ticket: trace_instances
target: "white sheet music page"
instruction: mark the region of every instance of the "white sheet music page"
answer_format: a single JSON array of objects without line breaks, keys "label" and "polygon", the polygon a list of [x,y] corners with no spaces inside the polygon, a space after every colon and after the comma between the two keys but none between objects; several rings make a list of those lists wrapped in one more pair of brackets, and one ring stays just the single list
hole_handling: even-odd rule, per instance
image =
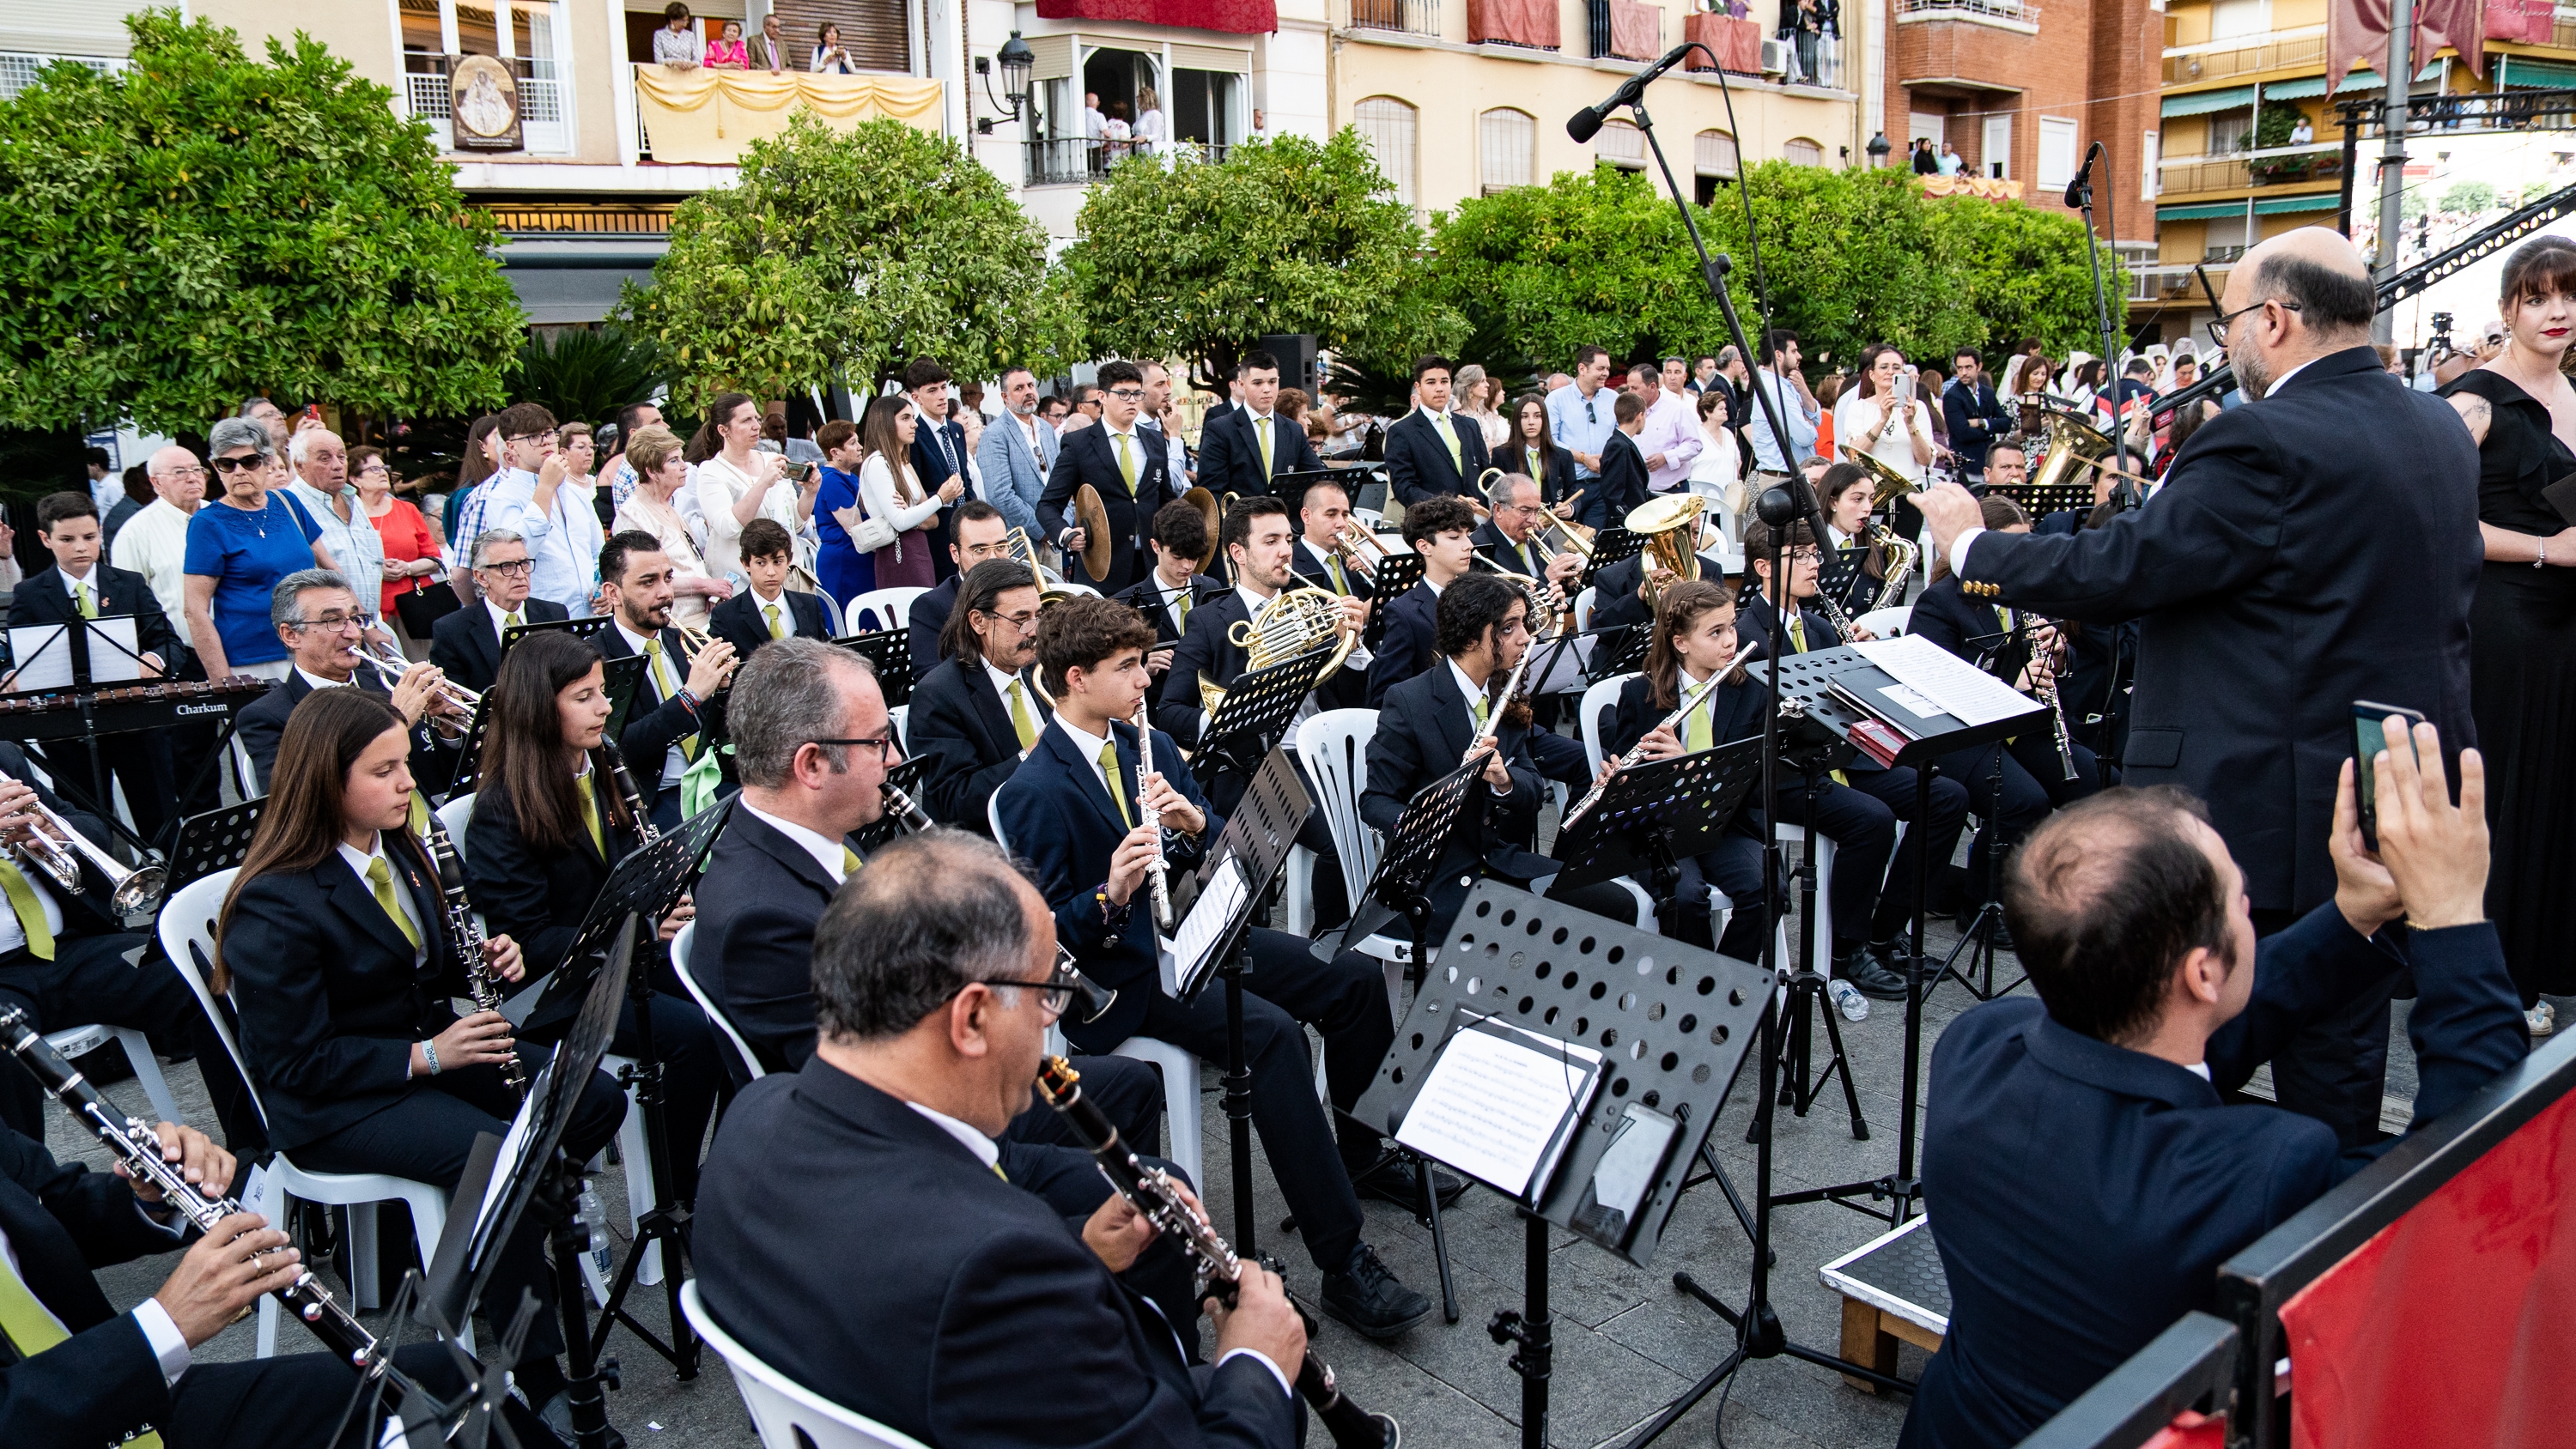
[{"label": "white sheet music page", "polygon": [[1929,699],[1940,711],[1974,727],[2030,712],[2034,702],[1965,661],[1920,636],[1906,635],[1890,639],[1854,643],[1853,649],[1900,684]]},{"label": "white sheet music page", "polygon": [[1231,857],[1209,878],[1170,942],[1176,982],[1192,982],[1206,966],[1208,954],[1216,948],[1227,924],[1245,900],[1247,889],[1242,865]]},{"label": "white sheet music page", "polygon": [[1559,1129],[1596,1077],[1587,1066],[1569,1062],[1560,1051],[1545,1050],[1511,1036],[1470,1028],[1457,1031],[1444,1046],[1396,1136],[1400,1143],[1518,1198],[1525,1197]]}]

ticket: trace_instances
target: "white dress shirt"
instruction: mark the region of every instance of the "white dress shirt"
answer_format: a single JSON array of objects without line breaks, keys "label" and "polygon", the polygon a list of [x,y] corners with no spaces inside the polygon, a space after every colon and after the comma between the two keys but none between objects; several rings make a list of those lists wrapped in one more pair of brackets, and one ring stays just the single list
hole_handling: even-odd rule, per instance
[{"label": "white dress shirt", "polygon": [[795,613],[786,598],[786,591],[783,582],[777,595],[768,599],[759,596],[756,590],[752,590],[751,606],[755,619],[765,633],[768,628],[768,609],[775,608],[780,623],[786,632],[785,637],[793,637],[798,633]]},{"label": "white dress shirt", "polygon": [[111,565],[143,576],[184,642],[186,611],[184,561],[190,515],[164,499],[158,499],[139,510],[119,530],[109,554]]},{"label": "white dress shirt", "polygon": [[[844,841],[836,840],[808,827],[757,808],[746,796],[740,798],[740,808],[778,831],[806,851],[837,885],[846,879],[844,852],[848,848]],[[943,1119],[943,1125],[949,1125],[954,1119]]]},{"label": "white dress shirt", "polygon": [[589,490],[568,479],[558,486],[550,513],[541,519],[531,506],[521,510],[522,532],[533,560],[530,595],[564,606],[572,619],[592,616],[590,603],[597,580],[597,559],[605,541]]},{"label": "white dress shirt", "polygon": [[505,609],[493,602],[487,594],[481,601],[491,623],[492,633],[496,646],[506,643],[505,631],[509,625],[508,615],[515,613],[521,626],[529,622],[525,602],[513,609]]},{"label": "white dress shirt", "polygon": [[[1100,763],[1099,757],[1103,746],[1109,742],[1108,736],[1091,734],[1071,724],[1065,715],[1060,712],[1053,716],[1053,724],[1064,732],[1091,769],[1094,777],[1113,800],[1124,799],[1123,787],[1112,783]],[[1136,801],[1128,800],[1131,818]]]},{"label": "white dress shirt", "polygon": [[[676,740],[666,753],[661,783],[666,788],[677,785],[689,762]],[[648,639],[627,628],[622,617],[616,617],[613,626],[635,656],[645,657]],[[675,685],[684,685],[688,667],[685,660],[666,654],[664,657]],[[652,689],[657,699],[666,699],[660,680],[656,678],[649,657],[642,687]],[[641,709],[640,695],[635,708]]]}]

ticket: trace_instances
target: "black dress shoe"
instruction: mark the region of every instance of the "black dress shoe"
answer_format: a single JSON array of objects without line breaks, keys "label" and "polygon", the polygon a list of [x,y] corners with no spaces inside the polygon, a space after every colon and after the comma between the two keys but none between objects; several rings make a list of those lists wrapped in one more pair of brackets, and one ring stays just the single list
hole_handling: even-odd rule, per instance
[{"label": "black dress shoe", "polygon": [[1406,1287],[1387,1269],[1366,1243],[1358,1245],[1344,1271],[1325,1275],[1322,1302],[1327,1313],[1369,1339],[1382,1340],[1399,1335],[1430,1315],[1432,1305],[1425,1296]]},{"label": "black dress shoe", "polygon": [[1878,1000],[1903,1001],[1909,993],[1903,978],[1888,968],[1873,951],[1865,947],[1835,956],[1831,973],[1835,978],[1846,982],[1865,996]]},{"label": "black dress shoe", "polygon": [[[1420,1195],[1413,1163],[1389,1154],[1368,1168],[1351,1172],[1353,1187],[1359,1196],[1381,1200],[1412,1210],[1420,1209]],[[1431,1173],[1435,1193],[1442,1208],[1452,1207],[1464,1192],[1467,1185],[1462,1179],[1436,1170]]]}]

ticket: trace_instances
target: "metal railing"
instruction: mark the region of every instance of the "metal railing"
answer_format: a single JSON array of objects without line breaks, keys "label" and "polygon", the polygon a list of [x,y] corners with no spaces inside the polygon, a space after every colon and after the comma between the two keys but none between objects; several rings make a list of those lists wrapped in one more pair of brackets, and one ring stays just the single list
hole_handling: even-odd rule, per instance
[{"label": "metal railing", "polygon": [[[410,115],[439,123],[451,120],[452,95],[449,79],[450,68],[462,57],[416,52],[405,52],[405,99]],[[523,126],[559,124],[563,118],[559,81],[551,74],[538,75],[535,68],[541,63],[523,56],[504,61],[515,77],[520,119]],[[550,61],[544,63],[550,72],[553,66]]]},{"label": "metal railing", "polygon": [[1440,32],[1439,0],[1352,0],[1351,23],[1353,28],[1378,29],[1436,37]]},{"label": "metal railing", "polygon": [[2325,26],[2319,25],[2263,35],[2168,48],[2164,51],[2162,78],[2165,85],[2193,84],[2307,65],[2323,66],[2326,52]]},{"label": "metal railing", "polygon": [[1961,12],[2033,25],[2040,23],[2041,7],[2023,3],[2019,0],[1899,0],[1897,9],[1900,15]]},{"label": "metal railing", "polygon": [[[1134,148],[1091,138],[1071,137],[1024,141],[1024,186],[1061,185],[1087,185],[1106,180],[1111,167],[1130,156],[1151,154]],[[1183,140],[1171,143],[1169,154],[1222,163],[1230,147],[1224,144]]]},{"label": "metal railing", "polygon": [[104,74],[124,67],[124,61],[106,58],[33,53],[0,52],[0,100],[10,99],[34,84],[45,67],[59,60],[71,60]]}]

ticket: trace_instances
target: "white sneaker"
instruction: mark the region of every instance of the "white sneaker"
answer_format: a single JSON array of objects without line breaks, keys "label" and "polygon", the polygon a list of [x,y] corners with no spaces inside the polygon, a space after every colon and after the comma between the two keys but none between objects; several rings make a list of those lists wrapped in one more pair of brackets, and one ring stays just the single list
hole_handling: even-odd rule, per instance
[{"label": "white sneaker", "polygon": [[1869,1012],[1869,1001],[1852,985],[1840,979],[1828,981],[1828,994],[1846,1020],[1856,1023],[1865,1020]]},{"label": "white sneaker", "polygon": [[2546,1000],[2542,1000],[2523,1013],[2529,1035],[2535,1038],[2551,1034],[2554,1030],[2554,1006]]}]

